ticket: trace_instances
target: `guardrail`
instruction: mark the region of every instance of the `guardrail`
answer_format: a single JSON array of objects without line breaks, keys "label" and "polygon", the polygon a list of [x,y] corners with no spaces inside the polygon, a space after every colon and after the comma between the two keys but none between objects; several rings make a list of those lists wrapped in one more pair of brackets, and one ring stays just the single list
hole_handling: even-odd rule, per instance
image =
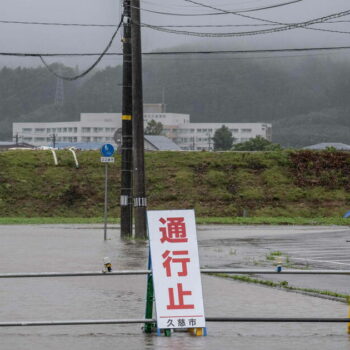
[{"label": "guardrail", "polygon": [[[152,272],[150,270],[122,270],[118,271],[113,271],[109,272],[101,271],[69,272],[49,272],[27,273],[10,273],[0,274],[0,279],[11,278],[34,278],[57,277],[76,277],[99,276],[110,276],[133,275],[146,275]],[[201,273],[208,274],[213,274],[217,273],[224,274],[252,274],[291,275],[350,275],[350,270],[283,270],[279,271],[273,270],[263,270],[241,269],[201,269]]]},{"label": "guardrail", "polygon": [[[107,325],[130,324],[146,324],[155,323],[157,319],[122,319],[116,320],[110,319],[112,320],[87,320],[65,321],[54,321],[12,322],[0,322],[0,327],[18,327],[41,326],[68,326],[91,325]],[[251,318],[229,317],[206,317],[206,322],[250,322],[259,323],[263,322],[280,323],[346,323],[350,322],[350,318],[257,318],[249,317]]]},{"label": "guardrail", "polygon": [[[6,322],[0,322],[0,327],[18,327],[41,326],[63,326],[88,325],[147,324],[152,324],[156,323],[156,319],[149,319],[128,319],[94,320],[36,321]],[[119,276],[142,275],[147,275],[151,273],[151,270],[122,270],[118,271],[96,271],[74,272],[50,272],[28,273],[10,273],[0,274],[0,279],[25,278],[76,277],[101,276]],[[350,335],[350,313],[348,318],[288,318],[268,317],[264,318],[258,317],[207,317],[206,322],[232,322],[273,323],[348,323],[348,331]],[[283,274],[288,275],[350,275],[350,270],[283,270],[279,269],[275,270],[232,269],[206,269],[202,268],[200,273],[209,274],[219,273],[230,274],[274,274],[279,275]]]}]

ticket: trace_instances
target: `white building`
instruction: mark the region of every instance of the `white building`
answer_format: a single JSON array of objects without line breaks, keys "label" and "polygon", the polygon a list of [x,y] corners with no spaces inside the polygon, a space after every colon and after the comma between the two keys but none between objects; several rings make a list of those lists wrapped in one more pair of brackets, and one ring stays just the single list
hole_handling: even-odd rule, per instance
[{"label": "white building", "polygon": [[[228,127],[235,139],[234,143],[244,142],[259,135],[271,141],[271,124],[261,123],[191,123],[189,114],[166,113],[164,104],[147,104],[144,108],[144,115],[145,127],[149,121],[154,120],[163,124],[164,134],[176,143],[184,150],[207,150],[212,149],[213,143],[211,139],[214,135],[215,131],[224,125]],[[121,113],[82,113],[80,117],[80,121],[66,122],[13,123],[13,136],[18,135],[21,142],[25,142],[37,146],[52,145],[54,135],[56,142],[103,142],[114,143],[113,136],[117,129],[122,127]]]}]

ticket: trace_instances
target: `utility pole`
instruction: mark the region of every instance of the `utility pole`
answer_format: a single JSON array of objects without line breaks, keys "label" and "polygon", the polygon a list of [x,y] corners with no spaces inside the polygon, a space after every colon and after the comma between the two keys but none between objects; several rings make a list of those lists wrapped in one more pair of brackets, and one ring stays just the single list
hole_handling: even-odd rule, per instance
[{"label": "utility pole", "polygon": [[135,228],[135,238],[143,239],[147,239],[146,209],[147,203],[145,187],[144,153],[144,135],[143,112],[142,74],[141,40],[140,0],[131,0],[131,11],[132,27],[131,31],[132,45],[132,87],[133,109],[133,156],[134,202]]},{"label": "utility pole", "polygon": [[211,143],[212,137],[211,139],[211,134],[209,131],[207,135],[208,137],[208,147],[209,145],[208,150],[211,151]]},{"label": "utility pole", "polygon": [[56,146],[56,134],[53,134],[51,135],[53,148],[57,147]]},{"label": "utility pole", "polygon": [[14,137],[12,137],[16,140],[15,141],[16,146],[18,146],[19,142],[19,136],[18,131]]},{"label": "utility pole", "polygon": [[122,41],[123,43],[123,88],[122,111],[122,144],[121,149],[122,153],[121,178],[121,195],[120,199],[121,213],[121,237],[126,238],[132,236],[133,222],[132,182],[132,173],[133,169],[132,156],[132,131],[132,63],[131,40],[131,15],[130,0],[124,0],[124,33]]}]

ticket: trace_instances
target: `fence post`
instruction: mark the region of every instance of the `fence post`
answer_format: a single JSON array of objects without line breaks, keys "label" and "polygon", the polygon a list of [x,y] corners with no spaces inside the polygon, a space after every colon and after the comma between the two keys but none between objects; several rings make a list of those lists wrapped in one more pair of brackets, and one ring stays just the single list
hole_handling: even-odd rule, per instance
[{"label": "fence post", "polygon": [[[145,319],[152,319],[153,317],[153,308],[154,296],[153,279],[152,272],[150,272],[149,274],[148,272],[147,283],[147,287],[146,304]],[[146,323],[144,329],[145,333],[152,333],[152,327],[155,325],[151,323]],[[151,256],[149,252],[149,254],[148,269],[151,270]]]}]

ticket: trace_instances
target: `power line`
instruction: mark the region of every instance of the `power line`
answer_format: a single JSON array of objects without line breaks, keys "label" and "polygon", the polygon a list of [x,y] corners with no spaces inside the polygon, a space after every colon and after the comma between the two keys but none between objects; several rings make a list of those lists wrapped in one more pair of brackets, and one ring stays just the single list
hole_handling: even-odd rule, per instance
[{"label": "power line", "polygon": [[75,76],[69,77],[64,76],[55,72],[45,60],[42,55],[38,55],[41,61],[44,65],[52,74],[58,78],[63,79],[61,80],[73,81],[83,77],[86,75],[95,68],[106,54],[107,52],[110,48],[122,24],[124,19],[124,15],[122,15],[119,23],[109,42],[106,47],[93,64],[83,72]]},{"label": "power line", "polygon": [[0,20],[0,23],[7,24],[12,24],[31,25],[35,25],[54,26],[67,26],[86,27],[114,27],[117,25],[113,24],[89,24],[69,23],[49,22],[44,22],[24,21],[16,21],[4,20]]},{"label": "power line", "polygon": [[[0,23],[7,24],[33,25],[54,26],[62,26],[85,27],[91,27],[114,28],[117,24],[94,24],[70,23],[48,22],[36,22],[26,21],[0,20]],[[213,25],[209,24],[199,25],[168,25],[156,26],[160,28],[162,27],[169,28],[206,28],[237,27],[255,27],[270,26],[274,26],[281,25],[281,23],[276,22],[274,23],[264,23],[242,24],[221,24]],[[322,23],[326,24],[349,23],[350,21],[341,20],[339,21],[326,21]],[[144,26],[143,22],[140,26]],[[292,22],[287,24],[293,24]]]},{"label": "power line", "polygon": [[[229,14],[227,13],[222,12],[206,13],[198,13],[194,14],[182,13],[167,12],[148,9],[144,8],[140,8],[141,11],[152,13],[160,15],[175,16],[211,16],[216,15],[214,16]],[[263,7],[247,9],[243,10],[239,10],[233,11],[236,13],[242,13],[255,12],[264,10],[271,9],[288,5],[296,3],[303,1],[304,0],[293,0],[291,1],[282,3]]]},{"label": "power line", "polygon": [[[143,56],[159,56],[182,55],[207,55],[230,54],[248,54],[253,53],[257,54],[262,53],[289,52],[301,52],[324,51],[333,51],[346,50],[350,49],[350,46],[336,46],[334,47],[320,47],[298,48],[270,49],[242,50],[213,50],[191,51],[165,51],[143,52]],[[77,57],[100,56],[102,53],[29,53],[7,52],[0,52],[0,56],[27,57]],[[121,56],[124,54],[118,52],[110,53],[106,52],[103,56]]]},{"label": "power line", "polygon": [[[341,12],[321,17],[303,22],[288,24],[273,22],[282,25],[281,27],[258,30],[239,32],[222,33],[208,32],[193,32],[189,31],[177,30],[161,27],[156,26],[144,23],[143,26],[155,30],[174,34],[191,36],[204,37],[235,37],[257,35],[267,34],[295,29],[300,28],[304,28],[314,24],[323,23],[328,20],[346,16],[350,14],[350,10],[346,10]],[[330,30],[323,29],[309,28],[312,29],[326,31]],[[198,3],[191,0],[183,0],[191,2]],[[341,32],[344,33],[350,34],[350,32]],[[341,31],[334,31],[338,33]],[[237,13],[229,12],[235,14]],[[236,14],[241,16],[241,14]]]},{"label": "power line", "polygon": [[[192,0],[185,0],[183,1],[188,2],[203,7],[222,12],[223,13],[227,14],[231,14],[245,18],[256,20],[267,23],[275,25],[280,25],[285,26],[292,25],[285,23],[268,20],[253,16],[247,15],[240,13],[232,11],[230,11],[215,7]],[[314,24],[327,22],[327,20],[319,22],[308,24],[308,26],[302,26],[298,27],[303,29],[320,31],[329,32],[340,33],[345,34],[349,34],[349,32],[338,31],[326,29],[307,27],[310,25]],[[328,19],[338,18],[344,16],[346,16],[346,13],[345,15],[333,17]],[[349,11],[345,11],[343,12],[347,12]],[[324,18],[326,17],[321,17]],[[293,29],[295,28],[290,28]]]},{"label": "power line", "polygon": [[[159,25],[156,27],[175,28],[214,28],[235,27],[252,27],[277,26],[281,24],[277,23],[267,23],[237,24],[212,24],[192,25],[193,24],[187,25]],[[345,23],[349,23],[350,21],[348,20],[340,20],[338,21],[326,21],[321,23],[324,24],[330,24]],[[143,22],[141,26],[144,26]],[[286,23],[289,24],[294,24],[292,23]]]}]

